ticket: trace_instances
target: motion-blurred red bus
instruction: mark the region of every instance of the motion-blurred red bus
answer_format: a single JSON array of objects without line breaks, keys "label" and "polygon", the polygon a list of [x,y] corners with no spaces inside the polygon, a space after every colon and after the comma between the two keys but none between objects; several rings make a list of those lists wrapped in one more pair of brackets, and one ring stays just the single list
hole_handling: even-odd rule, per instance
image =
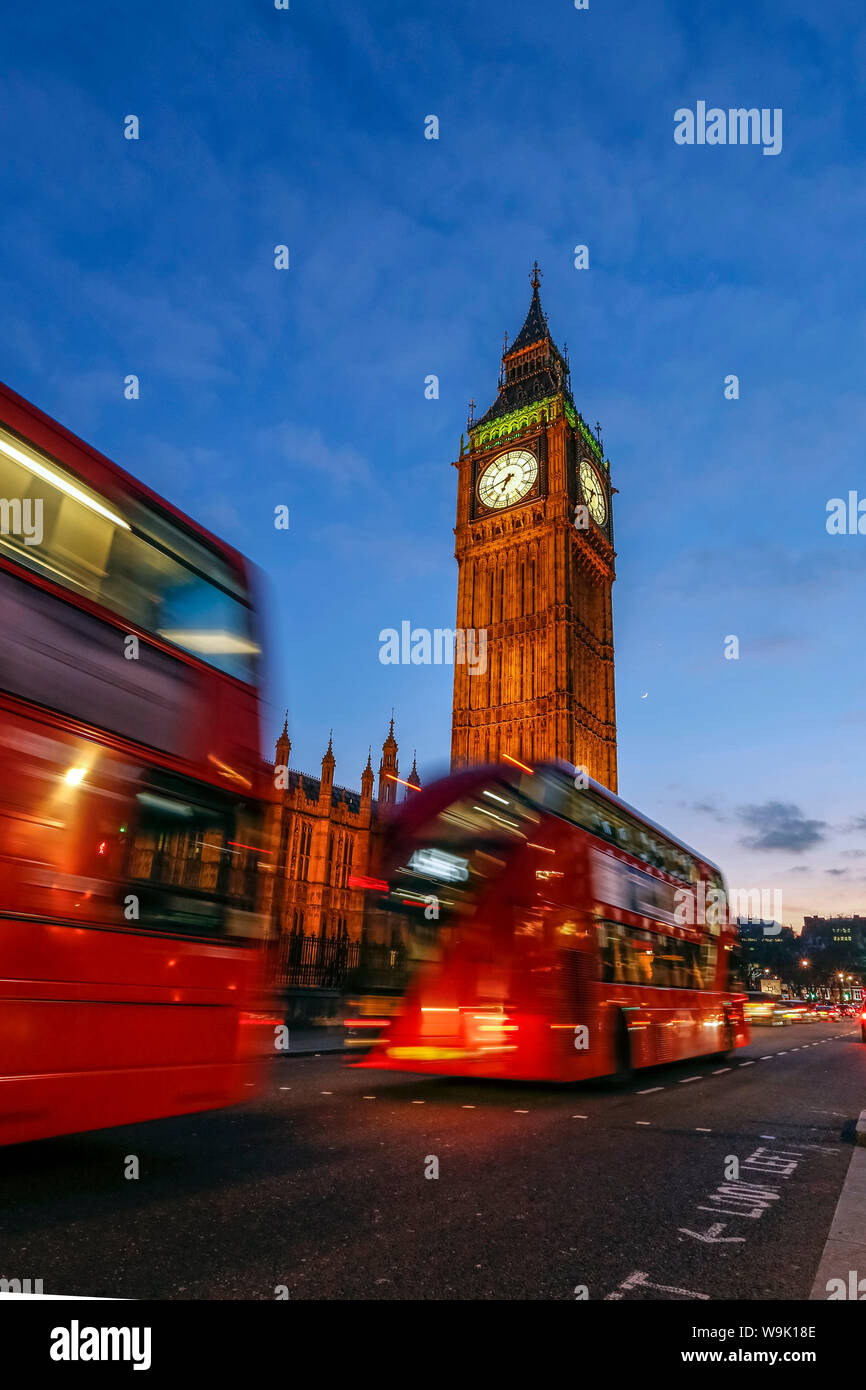
[{"label": "motion-blurred red bus", "polygon": [[259,744],[258,681],[259,638],[243,559],[13,392],[0,385],[0,1055],[0,1144],[222,1106],[249,1096],[267,1023],[259,1010],[265,929],[259,898],[260,866],[268,863],[262,814],[263,770]]},{"label": "motion-blurred red bus", "polygon": [[602,787],[560,764],[530,768],[508,765],[469,769],[412,795],[393,824],[383,863],[382,906],[403,914],[416,963],[400,1016],[386,1023],[359,1066],[449,1074],[564,1081],[609,1075],[625,1079],[635,1068],[728,1050],[748,1043],[742,995],[731,977],[737,928],[702,920],[728,913],[704,905],[726,903],[720,870]]}]

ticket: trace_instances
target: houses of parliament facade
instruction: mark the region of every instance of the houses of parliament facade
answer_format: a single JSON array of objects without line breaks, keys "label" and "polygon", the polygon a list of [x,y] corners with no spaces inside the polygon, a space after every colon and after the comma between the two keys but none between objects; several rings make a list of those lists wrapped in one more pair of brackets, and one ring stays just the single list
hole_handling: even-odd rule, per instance
[{"label": "houses of parliament facade", "polygon": [[[480,419],[470,416],[455,466],[458,474],[455,555],[458,564],[457,629],[486,633],[487,668],[481,673],[465,664],[455,664],[451,751],[451,769],[497,761],[506,755],[526,763],[561,758],[615,791],[617,787],[612,590],[615,575],[610,468],[602,447],[599,427],[593,433],[573,404],[568,357],[554,344],[540,300],[540,273],[536,264],[531,275],[532,297],[523,327],[502,355],[497,399]],[[393,717],[382,748],[376,796],[370,755],[357,792],[334,784],[335,760],[330,740],[317,778],[293,769],[287,722],[276,746],[274,917],[281,932],[356,940],[365,935],[365,888],[349,883],[368,875],[383,827],[399,801],[398,787],[409,797],[421,785],[414,762],[408,778],[400,779]]]}]

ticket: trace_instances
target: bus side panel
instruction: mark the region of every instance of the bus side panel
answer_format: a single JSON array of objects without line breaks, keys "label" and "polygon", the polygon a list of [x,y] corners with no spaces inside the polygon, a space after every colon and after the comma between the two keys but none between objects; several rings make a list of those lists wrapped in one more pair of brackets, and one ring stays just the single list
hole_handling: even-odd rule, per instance
[{"label": "bus side panel", "polygon": [[255,949],[117,931],[19,921],[0,918],[0,1144],[234,1103],[247,1097],[256,1072],[255,1055],[262,1038],[247,1010],[255,998],[261,961]]},{"label": "bus side panel", "polygon": [[71,1073],[61,1072],[25,1077],[0,1077],[0,1146],[223,1107],[249,1099],[249,1088],[260,1085],[261,1062],[239,1061],[196,1066],[187,1065]]}]

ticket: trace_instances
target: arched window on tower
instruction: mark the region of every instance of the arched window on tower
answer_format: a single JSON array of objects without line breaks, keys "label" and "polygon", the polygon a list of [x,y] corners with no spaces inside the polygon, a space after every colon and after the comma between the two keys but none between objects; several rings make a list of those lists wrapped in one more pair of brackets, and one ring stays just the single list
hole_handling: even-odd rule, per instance
[{"label": "arched window on tower", "polygon": [[309,874],[310,853],[312,833],[312,826],[308,823],[303,823],[300,836],[298,876],[301,881],[307,881]]},{"label": "arched window on tower", "polygon": [[300,822],[296,821],[292,830],[292,843],[289,872],[289,876],[293,879],[297,877],[297,865],[300,835],[302,826]]}]

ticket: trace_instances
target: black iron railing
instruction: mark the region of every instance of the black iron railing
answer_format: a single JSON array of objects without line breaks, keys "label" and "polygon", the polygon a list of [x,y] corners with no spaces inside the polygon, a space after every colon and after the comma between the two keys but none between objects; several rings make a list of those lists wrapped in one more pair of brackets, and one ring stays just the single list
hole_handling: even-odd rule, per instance
[{"label": "black iron railing", "polygon": [[400,989],[405,981],[406,969],[405,951],[401,944],[394,947],[341,937],[327,938],[290,932],[282,937],[278,946],[277,969],[277,983],[282,986],[302,988],[342,989],[375,988]]}]

